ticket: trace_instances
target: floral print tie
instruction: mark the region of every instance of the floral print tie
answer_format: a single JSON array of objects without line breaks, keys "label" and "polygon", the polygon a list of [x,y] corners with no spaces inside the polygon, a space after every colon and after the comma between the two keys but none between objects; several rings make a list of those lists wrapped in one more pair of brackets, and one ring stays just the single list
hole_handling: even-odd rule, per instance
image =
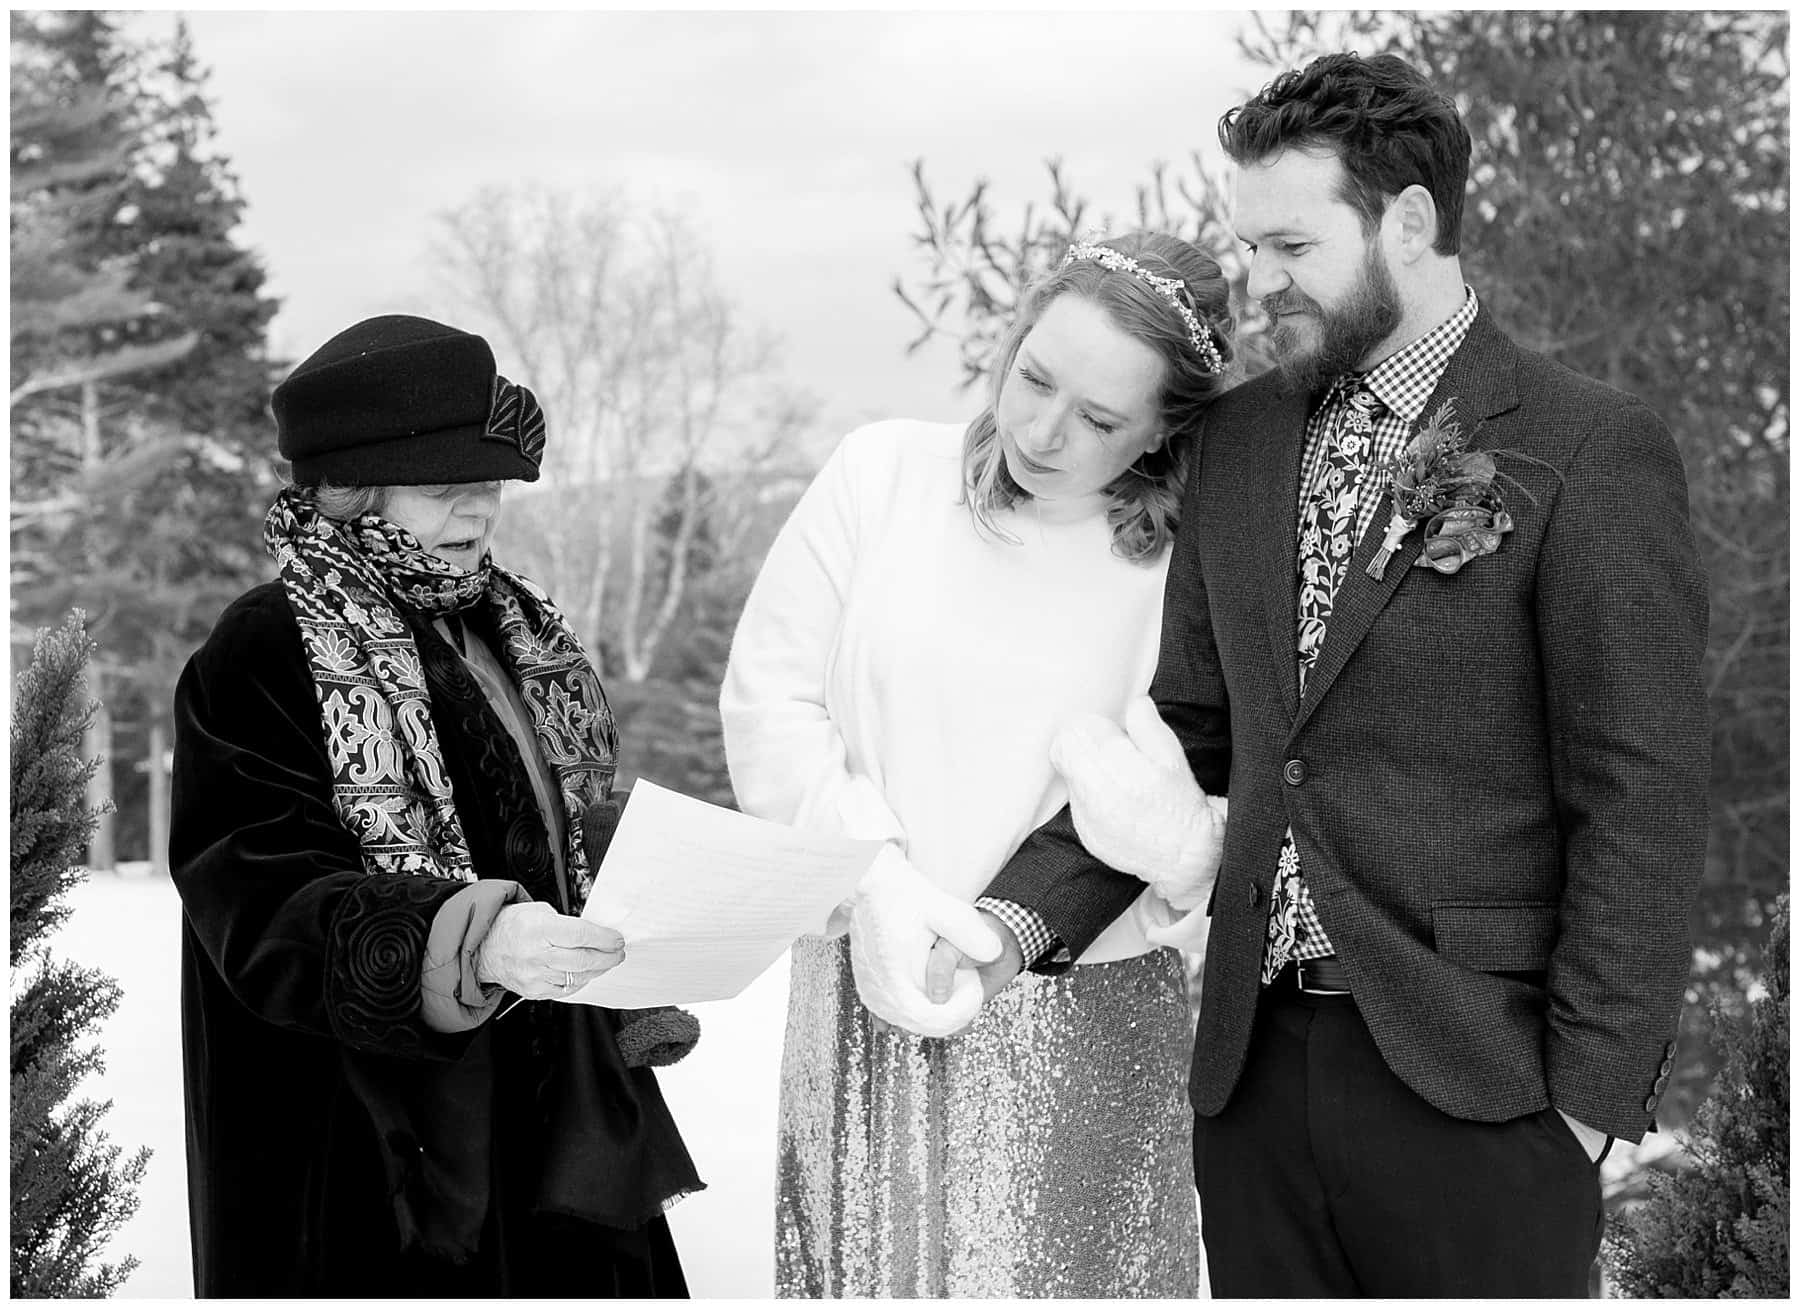
[{"label": "floral print tie", "polygon": [[[1373,445],[1374,425],[1387,409],[1359,377],[1340,377],[1326,403],[1338,405],[1333,428],[1328,440],[1320,479],[1302,509],[1298,544],[1299,597],[1297,615],[1298,682],[1302,693],[1323,642],[1336,593],[1346,573],[1354,546],[1359,498]],[[1267,985],[1290,959],[1317,958],[1333,953],[1300,870],[1291,827],[1284,836],[1272,898],[1261,980]]]}]

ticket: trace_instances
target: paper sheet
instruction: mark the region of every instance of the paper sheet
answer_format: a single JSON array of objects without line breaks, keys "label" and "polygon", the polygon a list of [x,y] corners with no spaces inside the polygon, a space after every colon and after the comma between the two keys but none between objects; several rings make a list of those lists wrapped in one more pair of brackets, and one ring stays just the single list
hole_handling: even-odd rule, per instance
[{"label": "paper sheet", "polygon": [[822,929],[831,911],[851,895],[883,843],[812,834],[702,802],[640,779],[634,786],[582,916],[618,929],[625,938],[625,961],[564,1000],[620,1008],[700,1002],[733,997],[777,960],[797,936]]}]

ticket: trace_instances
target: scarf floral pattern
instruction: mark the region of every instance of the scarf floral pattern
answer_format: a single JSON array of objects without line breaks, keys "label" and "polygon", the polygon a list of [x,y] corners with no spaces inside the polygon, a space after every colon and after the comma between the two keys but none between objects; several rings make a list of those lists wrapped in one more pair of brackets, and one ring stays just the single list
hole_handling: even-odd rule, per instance
[{"label": "scarf floral pattern", "polygon": [[290,487],[280,493],[266,517],[264,535],[301,631],[319,701],[338,817],[361,844],[366,870],[472,881],[476,876],[455,806],[431,709],[423,664],[402,608],[438,617],[484,605],[500,634],[499,655],[526,705],[542,755],[556,777],[567,820],[565,858],[574,910],[579,913],[593,882],[581,836],[583,812],[610,795],[617,750],[616,726],[598,678],[563,615],[537,586],[484,558],[481,569],[469,574],[426,552],[408,531],[372,513],[344,523],[320,514],[310,488]]}]

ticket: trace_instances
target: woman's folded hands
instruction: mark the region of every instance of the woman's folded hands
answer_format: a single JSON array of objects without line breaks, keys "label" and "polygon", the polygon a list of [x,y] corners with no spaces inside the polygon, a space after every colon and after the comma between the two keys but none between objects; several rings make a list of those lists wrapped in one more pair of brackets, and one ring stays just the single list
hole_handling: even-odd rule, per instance
[{"label": "woman's folded hands", "polygon": [[974,1021],[984,1000],[982,980],[974,969],[958,969],[948,1001],[934,1004],[927,992],[927,963],[940,936],[976,962],[991,962],[1002,954],[1002,943],[974,907],[932,884],[892,843],[885,845],[861,883],[851,911],[850,934],[852,969],[861,1001],[876,1017],[923,1036],[942,1037],[957,1033]]}]

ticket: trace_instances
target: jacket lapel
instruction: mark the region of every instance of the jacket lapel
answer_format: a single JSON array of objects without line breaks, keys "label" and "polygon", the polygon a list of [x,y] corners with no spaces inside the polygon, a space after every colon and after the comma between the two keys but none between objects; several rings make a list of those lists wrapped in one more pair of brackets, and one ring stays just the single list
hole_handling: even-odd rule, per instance
[{"label": "jacket lapel", "polygon": [[[1385,498],[1355,550],[1335,601],[1318,659],[1308,677],[1305,697],[1298,710],[1293,730],[1298,731],[1333,684],[1382,611],[1414,567],[1423,547],[1423,525],[1415,527],[1388,561],[1380,581],[1369,576],[1366,567],[1380,548],[1392,510]],[[1423,412],[1428,416],[1446,401],[1454,400],[1453,412],[1467,428],[1516,407],[1516,350],[1482,307],[1460,347],[1451,358]],[[1291,638],[1293,609],[1290,605],[1290,666],[1294,663]],[[1289,521],[1293,525],[1297,517],[1290,502]],[[1477,448],[1484,443],[1478,435],[1471,444]]]},{"label": "jacket lapel", "polygon": [[1255,557],[1262,571],[1261,589],[1265,602],[1265,616],[1282,704],[1288,720],[1294,719],[1299,707],[1296,637],[1298,593],[1297,547],[1298,501],[1305,428],[1309,412],[1309,397],[1304,391],[1284,390],[1272,398],[1256,448],[1267,452],[1269,475],[1256,479]]}]

